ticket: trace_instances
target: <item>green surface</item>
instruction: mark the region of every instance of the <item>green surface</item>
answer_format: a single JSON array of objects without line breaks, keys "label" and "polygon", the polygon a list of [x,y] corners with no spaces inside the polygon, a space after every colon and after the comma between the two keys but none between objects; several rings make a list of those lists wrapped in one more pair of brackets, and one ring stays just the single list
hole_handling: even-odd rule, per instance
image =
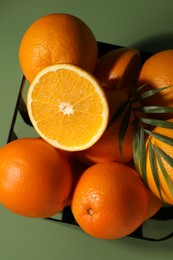
[{"label": "green surface", "polygon": [[[6,142],[22,75],[19,64],[18,57],[18,50],[22,35],[28,26],[34,21],[43,15],[54,12],[64,12],[73,14],[79,17],[87,23],[93,31],[98,41],[106,42],[124,46],[132,46],[148,51],[155,51],[173,47],[173,33],[172,20],[173,0],[147,0],[143,1],[137,0],[106,0],[108,1],[92,0],[85,1],[79,0],[68,1],[62,0],[37,0],[24,1],[14,0],[0,0],[0,30],[1,34],[0,47],[0,115],[1,121],[0,130],[1,134],[0,141],[0,147]],[[82,232],[79,228],[50,222],[43,220],[30,219],[17,216],[0,206],[0,259],[7,260],[52,259],[117,259],[121,260],[130,259],[161,259],[165,258],[170,259],[173,255],[173,248],[172,250],[173,239],[158,243],[141,241],[136,239],[129,238],[125,238],[113,241],[105,241],[93,239]],[[165,224],[149,221],[145,225],[147,235],[151,233],[157,236],[165,234],[169,231],[173,231],[173,222],[171,221]],[[19,118],[17,126],[17,132],[20,132],[20,136],[31,135],[31,129],[26,128],[23,124],[21,119]]]}]

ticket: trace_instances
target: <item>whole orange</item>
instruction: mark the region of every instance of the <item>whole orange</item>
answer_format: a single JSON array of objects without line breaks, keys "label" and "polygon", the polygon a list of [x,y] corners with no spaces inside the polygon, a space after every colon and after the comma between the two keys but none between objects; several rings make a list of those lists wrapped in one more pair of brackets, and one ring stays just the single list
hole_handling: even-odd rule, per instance
[{"label": "whole orange", "polygon": [[19,55],[19,59],[20,63],[23,73],[29,82],[31,82],[38,72],[49,65],[60,63],[69,63],[80,67],[90,72],[94,71],[96,65],[98,52],[97,42],[93,33],[86,23],[85,23],[80,19],[72,15],[63,13],[56,13],[52,14],[46,15],[37,20],[31,24],[24,34],[20,44]]},{"label": "whole orange", "polygon": [[126,165],[114,162],[104,163],[96,164],[88,168],[81,176],[77,184],[73,194],[71,208],[77,222],[85,232],[94,237],[102,239],[116,239],[128,235],[141,225],[146,217],[148,206],[148,197],[144,183],[141,180],[136,174],[136,172]]},{"label": "whole orange", "polygon": [[17,214],[28,217],[49,217],[54,215],[61,211],[66,206],[66,202],[71,194],[71,191],[73,182],[72,171],[67,159],[56,149],[40,138],[22,138],[11,142],[2,147],[0,151],[0,201],[8,209]]},{"label": "whole orange", "polygon": [[[150,97],[145,99],[142,101],[144,105],[155,106],[168,106],[172,108],[173,108],[173,75],[172,71],[173,63],[173,49],[171,49],[167,50],[161,51],[153,55],[148,59],[146,60],[141,69],[138,81],[138,85],[140,86],[146,83],[148,84],[143,88],[143,92],[148,90],[152,90],[156,89],[156,90],[163,87],[172,86],[172,87],[165,89]],[[153,115],[153,116],[158,118],[161,119],[167,119],[173,117],[173,113],[158,113]]]},{"label": "whole orange", "polygon": [[[169,185],[171,185],[173,190],[173,169],[171,162],[173,161],[173,148],[172,144],[169,144],[158,139],[150,135],[147,140],[146,145],[146,174],[148,182],[148,185],[150,189],[158,198],[163,199],[167,203],[173,205],[173,191],[172,192]],[[156,175],[157,175],[160,188],[160,192],[159,192],[154,176],[153,171],[151,167],[150,155],[149,144],[149,140],[153,146],[157,148],[158,148],[154,153],[154,158],[156,163],[157,171]],[[157,126],[153,130],[153,132],[171,138],[173,138],[173,129],[165,128]],[[167,173],[165,176],[165,173],[160,166],[158,159],[158,157],[160,158],[161,162]],[[168,155],[168,162],[166,159],[163,154],[164,153]],[[162,150],[163,153],[158,152],[158,149]],[[168,121],[173,122],[173,119],[169,119]],[[160,194],[161,191],[161,196]]]},{"label": "whole orange", "polygon": [[123,47],[125,48],[119,48],[112,50],[101,56],[97,63],[96,68],[94,72],[95,77],[98,79],[103,87],[115,89],[122,89],[132,87],[133,84],[136,83],[139,73],[141,66],[141,58],[139,50],[131,48],[127,48]]}]

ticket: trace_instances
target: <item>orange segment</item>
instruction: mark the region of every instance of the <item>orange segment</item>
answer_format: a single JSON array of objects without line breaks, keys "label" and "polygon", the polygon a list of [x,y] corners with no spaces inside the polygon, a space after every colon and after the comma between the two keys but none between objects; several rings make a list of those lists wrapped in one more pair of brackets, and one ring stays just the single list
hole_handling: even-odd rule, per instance
[{"label": "orange segment", "polygon": [[67,64],[59,64],[47,67],[40,72],[31,84],[28,91],[27,104],[28,111],[32,124],[41,137],[57,148],[71,151],[82,150],[87,148],[94,144],[101,136],[106,128],[109,114],[108,104],[104,93],[101,87],[95,78],[85,71],[73,65]]}]

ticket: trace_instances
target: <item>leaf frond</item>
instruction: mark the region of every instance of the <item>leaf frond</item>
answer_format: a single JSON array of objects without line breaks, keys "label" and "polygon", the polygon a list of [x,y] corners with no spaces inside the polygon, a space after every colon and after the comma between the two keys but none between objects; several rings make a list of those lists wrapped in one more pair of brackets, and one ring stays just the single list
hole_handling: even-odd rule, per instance
[{"label": "leaf frond", "polygon": [[[164,90],[172,87],[173,85],[168,85],[170,86],[160,87],[161,88],[147,90],[139,95],[138,98],[139,100],[143,100],[148,98]],[[142,86],[144,86],[144,87],[148,85],[146,84]],[[140,92],[140,87],[139,90]]]},{"label": "leaf frond", "polygon": [[151,169],[154,181],[158,191],[161,199],[163,200],[163,196],[162,195],[160,182],[157,166],[156,160],[156,156],[153,148],[153,145],[150,140],[148,142],[149,156]]},{"label": "leaf frond", "polygon": [[173,146],[173,138],[160,134],[146,129],[144,131],[149,135],[157,139],[162,142],[167,144]]},{"label": "leaf frond", "polygon": [[130,91],[130,96],[129,94],[130,98],[130,101],[137,100],[136,97],[137,94],[149,84],[147,83],[146,83],[142,84],[143,85],[136,87],[138,88],[135,88]]},{"label": "leaf frond", "polygon": [[157,153],[159,153],[162,158],[172,167],[173,167],[173,157],[170,156],[166,153],[160,148],[156,146],[155,145],[155,149]]},{"label": "leaf frond", "polygon": [[134,162],[135,168],[138,174],[140,175],[139,159],[140,158],[139,155],[140,157],[139,142],[139,123],[137,118],[135,118],[133,126],[133,152]]},{"label": "leaf frond", "polygon": [[[162,142],[171,146],[173,146],[173,136],[171,137],[162,134],[162,132],[158,133],[149,129],[152,129],[146,125],[153,127],[160,127],[169,129],[173,129],[173,121],[162,120],[156,118],[157,114],[172,113],[172,119],[173,117],[173,107],[153,105],[142,105],[144,99],[150,98],[158,93],[167,89],[173,87],[173,85],[167,86],[157,89],[152,89],[148,90],[148,82],[138,87],[130,89],[129,95],[129,99],[121,105],[115,114],[111,122],[111,123],[115,121],[119,116],[123,114],[123,118],[120,125],[119,136],[119,148],[122,155],[122,147],[125,135],[128,128],[132,112],[134,116],[132,140],[133,144],[133,159],[136,171],[142,178],[144,183],[148,186],[148,175],[147,171],[149,162],[153,179],[161,199],[163,200],[162,190],[161,185],[160,178],[160,174],[162,174],[171,193],[173,196],[173,184],[168,173],[163,160],[173,168],[173,158],[168,154],[160,148],[152,143],[150,137],[153,137]],[[146,136],[147,138],[147,145],[146,147]]]},{"label": "leaf frond", "polygon": [[145,138],[145,133],[143,128],[141,126],[139,136],[139,141],[140,157],[140,164],[142,176],[143,179],[145,184],[148,185],[148,183],[146,173],[146,153]]},{"label": "leaf frond", "polygon": [[[173,197],[173,184],[170,179],[169,175],[161,159],[160,155],[156,150],[156,158],[158,162],[158,164],[160,168],[162,174],[165,180],[170,191]],[[156,149],[156,148],[157,147],[153,148]]]},{"label": "leaf frond", "polygon": [[132,108],[136,111],[143,113],[150,114],[166,113],[173,113],[173,109],[172,107],[162,106],[140,106]]},{"label": "leaf frond", "polygon": [[162,120],[150,118],[140,118],[141,123],[147,124],[153,126],[157,127],[155,126],[171,129],[173,129],[173,122]]}]

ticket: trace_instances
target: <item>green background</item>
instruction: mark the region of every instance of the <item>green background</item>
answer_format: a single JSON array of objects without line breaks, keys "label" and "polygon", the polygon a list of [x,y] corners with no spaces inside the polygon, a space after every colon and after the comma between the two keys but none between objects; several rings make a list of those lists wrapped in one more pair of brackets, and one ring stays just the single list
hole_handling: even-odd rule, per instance
[{"label": "green background", "polygon": [[[72,14],[77,16],[87,23],[94,33],[98,41],[101,41],[123,46],[136,47],[142,50],[155,52],[164,49],[173,48],[173,15],[172,17],[173,4],[172,0],[107,0],[103,1],[97,0],[89,0],[85,1],[79,0],[36,0],[25,1],[19,0],[0,0],[0,103],[0,146],[4,145],[6,142],[22,75],[19,64],[18,57],[18,51],[22,35],[32,22],[46,14],[56,12],[63,12]],[[2,206],[0,206],[0,259],[4,260],[19,259],[17,260],[41,259],[45,260],[50,259],[101,259],[140,259],[161,259],[165,258],[170,259],[173,255],[173,239],[157,243],[139,240],[127,237],[112,241],[97,240],[88,236],[77,227],[60,224],[40,219],[30,219],[18,216],[8,211]],[[161,222],[147,221],[145,225],[146,234],[158,236],[165,234],[173,230],[173,221],[169,221],[165,223]],[[30,135],[30,130],[25,129],[19,119],[18,130],[22,136]]]}]

